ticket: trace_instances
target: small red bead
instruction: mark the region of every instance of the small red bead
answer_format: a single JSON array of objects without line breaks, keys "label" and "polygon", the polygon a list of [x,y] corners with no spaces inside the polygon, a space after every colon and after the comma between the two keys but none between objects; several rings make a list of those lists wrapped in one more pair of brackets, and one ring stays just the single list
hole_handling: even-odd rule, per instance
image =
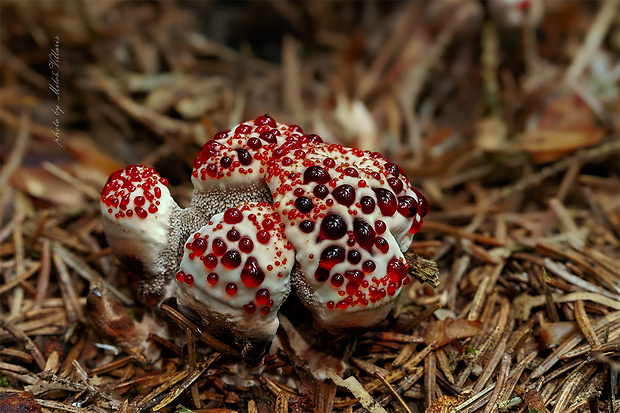
[{"label": "small red bead", "polygon": [[234,283],[229,283],[225,286],[225,290],[228,295],[235,295],[237,292],[238,288],[236,284]]}]

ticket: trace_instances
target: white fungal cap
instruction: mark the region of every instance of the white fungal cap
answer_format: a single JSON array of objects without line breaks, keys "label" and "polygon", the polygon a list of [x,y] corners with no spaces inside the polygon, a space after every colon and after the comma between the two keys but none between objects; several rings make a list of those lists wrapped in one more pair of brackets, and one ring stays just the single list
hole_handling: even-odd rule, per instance
[{"label": "white fungal cap", "polygon": [[[195,161],[192,176],[194,195],[189,209],[180,209],[169,194],[166,180],[145,165],[131,166],[112,174],[102,192],[103,227],[113,252],[132,269],[142,275],[141,288],[148,303],[154,305],[176,291],[180,310],[216,335],[233,337],[247,360],[259,356],[273,337],[278,327],[277,311],[291,289],[289,275],[295,264],[293,281],[302,302],[311,309],[318,324],[335,333],[372,326],[386,316],[403,286],[409,282],[404,255],[429,208],[424,197],[412,187],[400,168],[382,158],[380,154],[323,143],[319,136],[304,134],[298,126],[280,124],[267,115],[234,127],[233,131],[219,132],[203,149]],[[176,273],[178,282],[170,283]]]},{"label": "white fungal cap", "polygon": [[171,196],[167,186],[167,180],[159,175],[154,169],[141,165],[133,165],[111,174],[101,193],[101,207],[104,231],[109,244],[114,254],[132,270],[149,278],[151,293],[166,295],[163,291],[166,274],[175,271],[174,267],[178,264],[175,257],[177,246],[173,245],[172,221],[180,209]]},{"label": "white fungal cap", "polygon": [[206,211],[208,216],[244,202],[271,202],[271,195],[265,183],[264,177],[273,151],[290,136],[301,136],[301,129],[297,126],[278,123],[268,115],[263,115],[254,120],[247,121],[236,126],[231,130],[217,133],[212,140],[207,142],[194,162],[192,176],[192,181],[195,189],[192,207]]},{"label": "white fungal cap", "polygon": [[294,245],[300,270],[293,274],[293,282],[302,302],[312,310],[316,322],[329,331],[337,333],[374,325],[386,316],[403,286],[409,283],[408,266],[402,252],[408,248],[414,234],[418,231],[428,207],[421,194],[411,188],[408,180],[397,166],[388,162],[378,154],[322,143],[318,137],[305,135],[299,139],[288,138],[279,157],[274,157],[267,176],[267,182],[273,194],[275,208],[279,211],[286,226],[286,235]]},{"label": "white fungal cap", "polygon": [[290,291],[290,273],[295,261],[293,247],[286,237],[278,213],[267,203],[246,203],[213,216],[211,221],[188,239],[177,277],[177,300],[180,310],[189,317],[197,321],[213,334],[221,336],[230,332],[244,355],[249,354],[255,356],[263,352],[266,345],[273,339],[279,325],[277,312]]}]

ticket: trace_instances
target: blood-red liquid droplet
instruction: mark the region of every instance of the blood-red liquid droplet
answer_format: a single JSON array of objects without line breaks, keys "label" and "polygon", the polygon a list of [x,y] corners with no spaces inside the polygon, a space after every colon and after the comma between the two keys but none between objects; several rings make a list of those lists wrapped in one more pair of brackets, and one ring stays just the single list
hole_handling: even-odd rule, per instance
[{"label": "blood-red liquid droplet", "polygon": [[255,313],[256,309],[256,305],[252,302],[249,302],[243,306],[244,311],[248,314],[252,314]]},{"label": "blood-red liquid droplet", "polygon": [[138,206],[143,206],[145,203],[145,198],[141,196],[137,196],[134,200],[135,205]]},{"label": "blood-red liquid droplet", "polygon": [[331,281],[332,286],[338,288],[342,286],[344,282],[344,277],[340,274],[337,273],[332,276]]},{"label": "blood-red liquid droplet", "polygon": [[295,205],[298,210],[304,214],[309,212],[313,210],[314,205],[311,199],[307,197],[303,196],[301,196],[295,200]]},{"label": "blood-red liquid droplet", "polygon": [[[213,140],[223,139],[227,137],[229,131],[221,131],[217,133],[214,136]],[[213,142],[214,141],[210,141],[206,143]]]},{"label": "blood-red liquid droplet", "polygon": [[268,218],[267,218],[262,221],[262,225],[264,229],[269,231],[272,230],[275,224],[275,223],[272,219]]},{"label": "blood-red liquid droplet", "polygon": [[392,216],[396,212],[397,206],[397,201],[395,196],[393,192],[389,190],[382,188],[374,188],[373,191],[375,192],[377,199],[377,203],[381,212],[385,216]]},{"label": "blood-red liquid droplet", "polygon": [[266,315],[270,313],[270,308],[268,307],[263,307],[261,310],[261,314],[264,315]]},{"label": "blood-red liquid droplet", "polygon": [[256,292],[255,297],[256,300],[259,305],[267,305],[270,300],[270,293],[268,289],[264,288],[260,289]]},{"label": "blood-red liquid droplet", "polygon": [[391,177],[387,179],[389,185],[396,194],[398,194],[403,190],[404,186],[402,180],[399,179],[394,177]]},{"label": "blood-red liquid droplet", "polygon": [[265,126],[275,127],[277,126],[276,121],[267,114],[260,116],[254,121],[255,125],[260,126],[267,125]]},{"label": "blood-red liquid droplet", "polygon": [[416,215],[418,211],[417,204],[414,198],[410,196],[402,196],[398,198],[398,205],[397,209],[399,213],[405,217],[410,218]]},{"label": "blood-red liquid droplet", "polygon": [[395,177],[398,177],[400,174],[400,169],[396,164],[392,163],[386,163],[385,166],[386,171]]},{"label": "blood-red liquid droplet", "polygon": [[185,273],[183,271],[179,271],[178,273],[177,271],[176,277],[177,281],[182,282],[184,282],[185,277]]},{"label": "blood-red liquid droplet", "polygon": [[337,245],[333,245],[324,249],[321,255],[320,260],[319,266],[327,269],[331,269],[336,264],[344,261],[345,257],[345,252],[343,248]]},{"label": "blood-red liquid droplet", "polygon": [[240,239],[239,244],[239,248],[242,252],[246,253],[250,253],[252,252],[254,247],[253,242],[249,237],[245,236]]},{"label": "blood-red liquid droplet", "polygon": [[203,263],[205,267],[206,268],[210,270],[216,267],[218,262],[218,261],[217,257],[213,254],[209,254],[204,257]]},{"label": "blood-red liquid droplet", "polygon": [[344,169],[343,173],[348,176],[353,177],[358,177],[359,175],[358,171],[354,168],[349,167]]},{"label": "blood-red liquid droplet", "polygon": [[387,227],[384,221],[380,220],[377,220],[375,223],[375,230],[377,234],[383,234],[387,229]]},{"label": "blood-red liquid droplet", "polygon": [[213,240],[212,245],[212,249],[214,253],[218,256],[220,256],[224,254],[227,250],[227,245],[225,241],[221,238],[219,237]]},{"label": "blood-red liquid droplet", "polygon": [[305,136],[305,140],[309,141],[310,142],[319,143],[323,142],[322,138],[318,135],[314,134],[309,134]]},{"label": "blood-red liquid droplet", "polygon": [[314,229],[314,224],[312,221],[308,220],[303,220],[305,221],[300,222],[299,227],[302,232],[307,233],[311,233]]},{"label": "blood-red liquid droplet", "polygon": [[332,158],[327,158],[323,160],[323,165],[329,168],[334,168],[336,164],[335,160]]},{"label": "blood-red liquid droplet", "polygon": [[191,285],[194,283],[194,278],[192,274],[186,274],[184,280],[186,284]]},{"label": "blood-red liquid droplet", "polygon": [[307,184],[309,182],[315,182],[319,184],[324,184],[328,182],[331,178],[330,174],[323,168],[319,166],[313,165],[306,169],[304,173],[304,184]]},{"label": "blood-red liquid droplet", "polygon": [[387,290],[388,295],[391,296],[395,295],[396,290],[397,288],[396,283],[392,282],[391,281],[388,285]]},{"label": "blood-red liquid droplet", "polygon": [[348,295],[354,295],[359,289],[359,283],[353,282],[349,282],[346,287],[346,291]]},{"label": "blood-red liquid droplet", "polygon": [[356,270],[347,270],[344,275],[344,277],[350,281],[357,282],[355,283],[361,284],[364,279],[364,274],[362,271]]},{"label": "blood-red liquid droplet", "polygon": [[366,260],[362,265],[362,270],[366,273],[370,273],[374,272],[376,268],[376,264],[371,260]]},{"label": "blood-red liquid droplet", "polygon": [[418,198],[418,212],[422,218],[426,216],[429,210],[429,205],[426,199],[422,193],[415,189],[413,189],[416,194]]},{"label": "blood-red liquid droplet", "polygon": [[241,257],[239,252],[235,250],[231,250],[227,252],[222,256],[221,261],[222,265],[226,268],[231,269],[238,267],[241,263]]},{"label": "blood-red liquid droplet", "polygon": [[321,224],[319,237],[326,239],[336,240],[342,238],[346,233],[347,229],[346,224],[344,220],[341,215],[335,214],[328,214],[323,220]]},{"label": "blood-red liquid droplet", "polygon": [[315,272],[314,276],[316,281],[321,282],[325,282],[329,277],[330,270],[325,268],[319,267]]},{"label": "blood-red liquid droplet", "polygon": [[270,236],[269,232],[264,230],[260,230],[257,234],[257,240],[262,244],[266,244],[269,242]]},{"label": "blood-red liquid droplet", "polygon": [[265,275],[263,271],[260,267],[257,261],[254,257],[249,257],[246,261],[242,270],[240,277],[242,281],[246,286],[251,287],[256,287],[260,285],[265,279]]},{"label": "blood-red liquid droplet", "polygon": [[235,295],[237,292],[238,288],[236,284],[234,283],[228,283],[225,287],[225,292],[229,295]]},{"label": "blood-red liquid droplet", "polygon": [[337,187],[332,191],[332,195],[337,202],[348,207],[354,203],[356,195],[355,190],[350,184],[344,184]]},{"label": "blood-red liquid droplet", "polygon": [[383,253],[387,253],[387,252],[389,249],[389,245],[387,241],[383,238],[381,237],[377,237],[375,241],[375,246]]},{"label": "blood-red liquid droplet", "polygon": [[395,257],[394,257],[388,262],[387,269],[387,274],[393,282],[402,282],[407,276],[407,266]]},{"label": "blood-red liquid droplet", "polygon": [[262,146],[262,144],[258,138],[253,137],[249,139],[248,139],[247,143],[249,148],[256,150],[260,149]]},{"label": "blood-red liquid droplet", "polygon": [[369,251],[371,250],[375,242],[375,231],[369,223],[364,220],[360,218],[355,218],[353,225],[353,229],[354,237],[361,247]]},{"label": "blood-red liquid droplet", "polygon": [[352,250],[348,252],[347,257],[347,261],[352,264],[358,264],[361,260],[361,255],[359,251],[356,250]]},{"label": "blood-red liquid droplet", "polygon": [[235,130],[235,133],[241,134],[245,134],[251,132],[252,128],[251,126],[245,124],[241,124],[237,126]]},{"label": "blood-red liquid droplet", "polygon": [[329,189],[324,185],[320,184],[315,186],[313,190],[313,194],[318,198],[323,199],[329,194]]},{"label": "blood-red liquid droplet", "polygon": [[139,207],[135,207],[135,212],[137,215],[139,217],[143,219],[147,218],[148,214],[143,208]]},{"label": "blood-red liquid droplet", "polygon": [[366,214],[370,214],[374,211],[375,207],[375,202],[373,198],[369,196],[363,196],[360,200],[361,208],[363,213]]},{"label": "blood-red liquid droplet", "polygon": [[212,272],[207,275],[207,281],[210,285],[214,285],[218,283],[219,278],[218,274]]},{"label": "blood-red liquid droplet", "polygon": [[411,234],[415,234],[420,231],[421,226],[421,222],[414,220],[409,230],[409,233]]},{"label": "blood-red liquid droplet", "polygon": [[250,165],[252,162],[252,157],[250,153],[245,149],[241,148],[239,148],[234,150],[237,152],[237,153],[240,164],[246,166]]},{"label": "blood-red liquid droplet", "polygon": [[220,160],[220,164],[223,168],[227,169],[231,166],[232,162],[232,160],[231,158],[227,156],[223,156]]},{"label": "blood-red liquid droplet", "polygon": [[214,164],[208,164],[206,167],[206,172],[209,177],[214,178],[217,176],[218,169],[216,165]]},{"label": "blood-red liquid droplet", "polygon": [[264,131],[266,132],[262,132],[259,136],[259,138],[267,142],[268,143],[276,143],[277,141],[277,139],[275,135],[272,131]]},{"label": "blood-red liquid droplet", "polygon": [[152,214],[155,214],[158,210],[157,206],[153,204],[151,204],[148,209],[148,212]]},{"label": "blood-red liquid droplet", "polygon": [[231,225],[241,222],[243,220],[243,216],[241,212],[236,208],[230,208],[224,212],[224,222]]},{"label": "blood-red liquid droplet", "polygon": [[240,238],[240,233],[236,229],[232,229],[227,232],[227,240],[234,242],[238,241]]},{"label": "blood-red liquid droplet", "polygon": [[206,250],[208,243],[204,238],[197,238],[192,242],[191,247],[192,252],[197,256],[201,256]]}]

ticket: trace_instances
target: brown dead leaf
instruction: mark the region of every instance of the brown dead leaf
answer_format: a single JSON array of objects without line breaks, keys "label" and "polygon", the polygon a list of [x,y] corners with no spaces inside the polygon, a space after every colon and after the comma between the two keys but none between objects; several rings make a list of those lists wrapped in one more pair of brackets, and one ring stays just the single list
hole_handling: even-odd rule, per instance
[{"label": "brown dead leaf", "polygon": [[100,182],[103,175],[103,183],[112,172],[123,168],[126,166],[117,160],[103,152],[98,148],[90,137],[86,135],[75,134],[63,144],[76,161],[80,164],[72,167],[78,169],[87,176],[80,174],[80,177],[85,180]]},{"label": "brown dead leaf", "polygon": [[73,207],[77,205],[81,205],[84,201],[84,194],[76,188],[41,168],[27,167],[21,166],[11,178],[12,184],[30,196],[43,200],[60,207]]},{"label": "brown dead leaf", "polygon": [[595,124],[595,118],[590,109],[581,98],[573,94],[566,94],[552,101],[547,107],[542,116],[538,126],[538,130],[523,133],[517,137],[517,147],[529,153],[536,163],[551,162],[579,149],[596,145],[602,141],[605,131]]},{"label": "brown dead leaf", "polygon": [[518,136],[517,141],[517,147],[521,150],[528,152],[532,158],[536,163],[544,163],[556,160],[581,148],[593,146],[601,142],[604,135],[604,130],[575,131],[556,129],[538,129],[540,130],[524,133]]},{"label": "brown dead leaf", "polygon": [[461,319],[453,319],[449,318],[442,321],[438,320],[433,320],[424,332],[424,339],[426,344],[435,343],[436,347],[441,347],[455,340],[471,337],[477,334],[481,324],[479,320],[472,321]]},{"label": "brown dead leaf", "polygon": [[578,330],[578,326],[576,322],[572,321],[559,321],[561,322],[543,323],[541,326],[540,333],[540,337],[545,346],[550,348],[558,346]]}]

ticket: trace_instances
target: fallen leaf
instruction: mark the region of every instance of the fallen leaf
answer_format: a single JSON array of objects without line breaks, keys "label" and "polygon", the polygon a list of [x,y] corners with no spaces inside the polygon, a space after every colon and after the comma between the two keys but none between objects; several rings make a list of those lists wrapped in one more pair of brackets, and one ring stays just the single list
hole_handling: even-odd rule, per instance
[{"label": "fallen leaf", "polygon": [[433,320],[424,332],[424,340],[427,345],[435,343],[436,347],[441,347],[453,341],[474,336],[478,331],[481,324],[479,320],[472,321],[461,319],[453,319],[449,318],[442,321],[438,320]]}]

